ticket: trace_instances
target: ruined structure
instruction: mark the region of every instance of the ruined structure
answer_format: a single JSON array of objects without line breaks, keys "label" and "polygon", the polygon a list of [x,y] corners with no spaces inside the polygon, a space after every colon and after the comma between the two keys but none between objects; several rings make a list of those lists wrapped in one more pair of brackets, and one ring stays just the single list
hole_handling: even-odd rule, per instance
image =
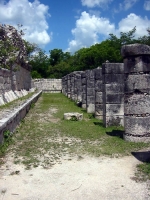
[{"label": "ruined structure", "polygon": [[27,55],[25,46],[23,41],[21,37],[21,33],[16,30],[13,26],[7,25],[0,25],[0,56],[0,105],[2,105],[11,101],[19,97],[26,95],[27,93],[31,88],[31,74],[30,76],[31,66],[28,64],[27,59]]},{"label": "ruined structure", "polygon": [[105,127],[110,126],[123,126],[124,124],[124,64],[122,63],[105,63],[102,65],[103,81],[103,120]]},{"label": "ruined structure", "polygon": [[126,45],[122,47],[121,51],[122,55],[124,58],[124,62],[125,84],[125,88],[124,99],[125,97],[124,106],[124,118],[125,116],[124,123],[125,131],[124,136],[125,140],[137,142],[146,142],[150,141],[150,47],[146,45],[138,44],[134,44],[130,45]]}]

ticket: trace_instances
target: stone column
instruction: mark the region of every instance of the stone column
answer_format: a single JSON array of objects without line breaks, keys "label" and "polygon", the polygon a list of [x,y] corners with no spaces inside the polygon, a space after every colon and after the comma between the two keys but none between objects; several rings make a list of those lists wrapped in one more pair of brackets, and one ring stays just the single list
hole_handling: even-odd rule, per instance
[{"label": "stone column", "polygon": [[124,45],[121,50],[122,56],[124,57],[124,61],[125,83],[125,99],[124,104],[125,118],[125,122],[124,127],[125,125],[124,139],[128,141],[139,142],[150,142],[150,47],[146,45],[140,44],[133,44],[129,45]]},{"label": "stone column", "polygon": [[102,66],[102,70],[104,83],[103,100],[103,120],[105,127],[110,126],[123,126],[124,124],[124,64],[122,63],[104,63]]},{"label": "stone column", "polygon": [[65,89],[66,91],[66,76],[65,76],[63,77],[62,78],[62,92],[65,96],[66,94],[64,93],[66,93]]},{"label": "stone column", "polygon": [[95,74],[95,118],[99,119],[103,119],[103,97],[102,99],[103,91],[103,87],[102,72],[102,68],[99,68],[98,66],[98,68],[94,70]]},{"label": "stone column", "polygon": [[72,73],[68,74],[67,85],[67,97],[70,98],[72,97],[70,97],[71,93],[71,74]]},{"label": "stone column", "polygon": [[81,73],[81,78],[82,92],[82,108],[85,109],[86,109],[86,93],[87,89],[86,80],[86,72],[85,71]]},{"label": "stone column", "polygon": [[95,111],[95,75],[94,70],[88,70],[86,71],[87,87],[87,103],[86,107],[87,113],[91,113],[91,114],[93,113],[94,115]]},{"label": "stone column", "polygon": [[80,107],[82,103],[82,86],[81,77],[82,71],[78,71],[78,73],[76,75],[76,82],[77,96],[77,100],[76,98],[77,102],[77,103]]},{"label": "stone column", "polygon": [[74,101],[75,97],[75,72],[72,72],[70,75],[70,99]]}]

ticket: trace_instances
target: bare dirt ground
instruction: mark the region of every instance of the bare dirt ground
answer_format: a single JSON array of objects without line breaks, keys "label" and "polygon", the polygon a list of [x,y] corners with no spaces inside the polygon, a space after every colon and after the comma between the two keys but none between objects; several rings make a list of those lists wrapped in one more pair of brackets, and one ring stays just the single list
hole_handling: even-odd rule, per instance
[{"label": "bare dirt ground", "polygon": [[131,156],[127,157],[119,158],[110,158],[102,157],[96,158],[92,157],[76,158],[76,157],[71,160],[62,160],[61,164],[57,164],[52,167],[48,169],[44,169],[40,167],[30,169],[26,171],[23,165],[17,165],[13,164],[13,157],[7,157],[7,161],[0,169],[0,200],[86,200],[138,200],[146,200],[150,199],[149,182],[136,182],[134,179],[135,168],[139,161],[135,158]]},{"label": "bare dirt ground", "polygon": [[[70,158],[69,154],[65,156],[60,158],[61,159],[59,163],[57,162],[52,166],[48,168],[44,168],[41,166],[27,170],[23,164],[14,164],[14,159],[15,155],[13,153],[8,155],[4,159],[4,164],[0,168],[0,200],[146,200],[150,199],[150,182],[136,182],[135,175],[136,165],[140,163],[134,156],[129,156],[118,158],[101,157],[79,156],[74,156]],[[58,121],[53,121],[56,123]]]}]

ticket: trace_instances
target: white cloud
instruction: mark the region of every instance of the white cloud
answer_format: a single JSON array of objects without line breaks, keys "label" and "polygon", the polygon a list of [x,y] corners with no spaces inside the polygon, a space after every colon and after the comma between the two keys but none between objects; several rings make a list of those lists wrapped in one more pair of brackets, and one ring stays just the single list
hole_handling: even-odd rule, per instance
[{"label": "white cloud", "polygon": [[93,15],[91,15],[88,13],[84,11],[85,12],[82,12],[80,17],[76,22],[76,27],[72,30],[72,34],[74,38],[69,42],[69,46],[67,50],[73,53],[79,49],[85,47],[89,47],[92,45],[108,38],[110,33],[114,34],[118,37],[120,37],[120,32],[127,32],[131,30],[136,26],[136,30],[135,37],[137,38],[141,36],[147,35],[147,28],[150,27],[150,21],[147,17],[143,18],[133,13],[130,14],[125,18],[120,21],[118,25],[117,23],[115,28],[115,25],[110,23],[109,19],[104,18]]},{"label": "white cloud", "polygon": [[0,1],[0,23],[5,24],[9,24],[15,26],[18,24],[22,24],[23,25],[23,29],[25,29],[25,34],[24,38],[30,42],[33,42],[39,45],[44,45],[50,42],[51,40],[52,33],[49,34],[47,31],[49,27],[46,21],[46,17],[50,15],[49,14],[48,11],[49,7],[45,5],[40,3],[38,0],[34,0],[32,3],[27,0],[9,0],[7,3],[3,1]]},{"label": "white cloud", "polygon": [[122,19],[119,23],[119,27],[118,31],[121,32],[127,32],[134,28],[136,25],[136,30],[135,37],[139,37],[145,35],[147,35],[147,31],[146,30],[149,26],[150,28],[150,21],[147,17],[143,18],[133,13],[129,14],[126,18]]},{"label": "white cloud", "polygon": [[82,5],[85,6],[92,8],[97,6],[102,7],[108,4],[114,0],[81,0]]},{"label": "white cloud", "polygon": [[125,0],[124,3],[124,9],[127,10],[131,8],[138,0]]},{"label": "white cloud", "polygon": [[148,0],[149,1],[145,1],[144,6],[145,11],[146,10],[150,10],[150,1]]},{"label": "white cloud", "polygon": [[74,37],[74,39],[69,42],[69,46],[67,50],[67,51],[74,52],[79,49],[83,47],[88,47],[96,43],[100,40],[99,37],[100,36],[104,38],[109,35],[109,33],[115,32],[114,31],[115,29],[114,24],[111,24],[108,19],[100,17],[94,16],[96,15],[91,15],[88,13],[84,11],[85,12],[82,12],[80,17],[76,22],[76,28],[72,29],[72,33]]},{"label": "white cloud", "polygon": [[123,10],[127,10],[134,6],[139,0],[124,0],[124,2],[123,3],[119,3],[119,5],[117,9],[114,9],[114,12],[117,13],[121,12]]}]

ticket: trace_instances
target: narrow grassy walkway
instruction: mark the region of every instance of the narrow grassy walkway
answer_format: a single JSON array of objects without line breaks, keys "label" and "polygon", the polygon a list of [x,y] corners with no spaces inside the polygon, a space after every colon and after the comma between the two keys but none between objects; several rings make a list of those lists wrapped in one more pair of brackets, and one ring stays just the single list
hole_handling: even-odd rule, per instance
[{"label": "narrow grassy walkway", "polygon": [[[81,159],[84,155],[99,156],[105,156],[118,157],[127,155],[131,155],[131,151],[136,151],[145,148],[150,147],[150,143],[137,143],[127,142],[122,139],[123,129],[122,127],[114,127],[104,128],[102,121],[95,119],[91,114],[87,114],[83,109],[76,106],[72,101],[67,98],[62,94],[54,94],[44,93],[39,99],[38,101],[30,111],[26,117],[21,123],[14,134],[12,140],[12,144],[9,146],[8,153],[12,153],[15,163],[24,163],[27,169],[31,167],[43,166],[45,168],[49,167],[53,165],[57,162],[59,163],[63,159],[72,159],[73,156],[77,156]],[[66,112],[79,112],[84,114],[84,119],[81,121],[67,121],[63,120],[63,114]]]}]

